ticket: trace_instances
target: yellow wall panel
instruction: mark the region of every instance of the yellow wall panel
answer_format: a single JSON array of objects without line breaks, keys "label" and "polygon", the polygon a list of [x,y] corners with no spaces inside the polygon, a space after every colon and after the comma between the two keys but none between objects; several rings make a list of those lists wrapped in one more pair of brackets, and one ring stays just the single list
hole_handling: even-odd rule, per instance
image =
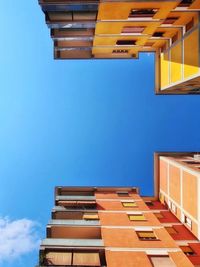
[{"label": "yellow wall panel", "polygon": [[178,44],[173,47],[172,46],[171,53],[171,75],[170,73],[171,78],[171,82],[173,83],[181,80],[182,78],[182,45],[180,41]]},{"label": "yellow wall panel", "polygon": [[172,9],[176,7],[177,3],[174,1],[166,1],[168,2],[160,1],[151,1],[147,2],[116,2],[110,3],[108,2],[100,3],[98,15],[98,20],[113,20],[124,19],[128,19],[131,9],[150,8],[157,8],[159,9],[157,13],[155,14],[154,18],[157,19],[162,19],[166,18],[169,13]]},{"label": "yellow wall panel", "polygon": [[160,76],[161,82],[160,80],[161,84],[161,88],[162,88],[169,85],[169,57],[168,53],[162,53],[160,57],[160,70],[161,74]]},{"label": "yellow wall panel", "polygon": [[198,74],[199,70],[199,30],[197,29],[194,31],[184,39],[184,78],[188,78],[193,75]]}]

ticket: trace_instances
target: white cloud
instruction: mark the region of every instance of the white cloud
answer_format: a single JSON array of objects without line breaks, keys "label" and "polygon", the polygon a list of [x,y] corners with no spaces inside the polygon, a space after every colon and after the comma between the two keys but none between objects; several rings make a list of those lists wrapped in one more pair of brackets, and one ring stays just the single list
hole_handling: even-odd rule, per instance
[{"label": "white cloud", "polygon": [[0,262],[3,261],[9,261],[17,258],[38,248],[40,241],[38,237],[37,231],[38,223],[35,222],[27,219],[22,219],[10,221],[7,217],[1,218],[0,216]]}]

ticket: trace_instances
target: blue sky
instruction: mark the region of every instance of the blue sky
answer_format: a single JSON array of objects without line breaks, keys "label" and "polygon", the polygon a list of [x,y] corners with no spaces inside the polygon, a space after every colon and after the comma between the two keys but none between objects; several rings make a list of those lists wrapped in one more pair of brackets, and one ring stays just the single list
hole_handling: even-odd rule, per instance
[{"label": "blue sky", "polygon": [[[28,237],[30,242],[37,242],[36,234],[42,239],[45,234],[45,226],[50,216],[50,211],[53,205],[53,190],[56,185],[124,185],[140,186],[143,195],[152,194],[153,184],[153,151],[200,151],[199,118],[200,97],[196,96],[154,96],[154,57],[150,54],[141,54],[139,60],[129,60],[53,61],[52,42],[41,11],[36,1],[14,1],[8,0],[1,3],[2,10],[0,20],[2,40],[0,44],[0,56],[1,60],[0,77],[0,177],[1,181],[0,194],[0,216],[4,222],[0,224],[0,231],[9,230],[12,223],[17,221],[21,226],[28,225]],[[37,262],[37,249],[32,252],[23,252],[21,257],[8,261],[8,255],[2,262],[0,254],[0,266],[9,267],[13,266],[18,267],[34,266]],[[0,249],[5,244],[0,242]],[[11,219],[5,220],[6,215]]]}]

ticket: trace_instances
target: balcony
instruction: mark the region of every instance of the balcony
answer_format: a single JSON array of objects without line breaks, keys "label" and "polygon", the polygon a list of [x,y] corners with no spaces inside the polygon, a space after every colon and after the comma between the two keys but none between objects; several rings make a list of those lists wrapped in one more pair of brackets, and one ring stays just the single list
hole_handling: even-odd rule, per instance
[{"label": "balcony", "polygon": [[74,239],[56,238],[47,238],[43,240],[41,244],[41,247],[78,247],[103,247],[104,245],[104,243],[102,239]]},{"label": "balcony", "polygon": [[72,225],[76,226],[74,225],[81,226],[99,226],[100,224],[99,220],[61,220],[57,219],[55,220],[51,220],[49,221],[49,225],[65,225],[67,226]]},{"label": "balcony", "polygon": [[76,201],[81,200],[79,201],[83,200],[87,201],[88,200],[94,200],[96,199],[95,196],[89,196],[73,195],[68,196],[70,195],[59,195],[61,196],[56,196],[56,200],[78,200]]}]

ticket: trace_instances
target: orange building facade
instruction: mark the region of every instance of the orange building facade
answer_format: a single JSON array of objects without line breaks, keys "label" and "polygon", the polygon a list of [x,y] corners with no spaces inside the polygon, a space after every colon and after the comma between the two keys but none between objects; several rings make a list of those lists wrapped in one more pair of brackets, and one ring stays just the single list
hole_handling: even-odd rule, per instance
[{"label": "orange building facade", "polygon": [[47,24],[50,29],[54,45],[54,59],[138,59],[141,52],[151,52],[155,53],[155,90],[156,94],[196,94],[200,93],[199,85],[200,81],[200,18],[199,14],[200,10],[200,0],[147,0],[73,0],[39,0],[39,3],[45,15],[45,19]]},{"label": "orange building facade", "polygon": [[[200,266],[200,244],[198,240],[196,229],[194,224],[191,229],[186,222],[181,222],[178,216],[169,207],[169,203],[166,197],[165,188],[166,181],[162,178],[163,176],[165,162],[162,157],[157,158],[160,168],[159,176],[161,180],[160,199],[156,197],[141,197],[139,193],[139,189],[135,187],[56,187],[55,192],[55,206],[52,211],[52,218],[47,226],[46,238],[41,242],[39,267],[54,266],[78,266],[83,267],[90,266],[113,267],[131,267],[135,266],[140,267],[148,267],[155,266],[164,267],[176,266],[181,267]],[[195,209],[191,208],[191,212],[195,218]],[[184,209],[188,211],[188,206],[184,204]]]}]

